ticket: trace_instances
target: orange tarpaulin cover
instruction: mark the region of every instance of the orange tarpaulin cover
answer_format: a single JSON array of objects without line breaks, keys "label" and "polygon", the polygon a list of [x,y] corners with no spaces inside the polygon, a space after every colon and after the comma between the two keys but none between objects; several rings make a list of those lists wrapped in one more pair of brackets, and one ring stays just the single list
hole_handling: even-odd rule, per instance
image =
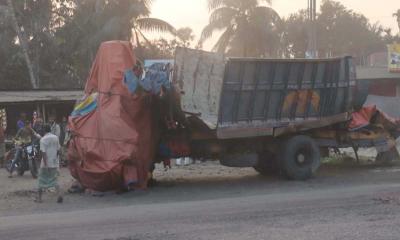
[{"label": "orange tarpaulin cover", "polygon": [[379,109],[375,105],[366,106],[362,107],[359,111],[353,112],[351,120],[348,125],[348,129],[351,131],[355,131],[363,128],[371,124],[375,124],[382,125],[386,130],[391,131],[398,131],[400,124],[400,119],[393,118],[385,113]]},{"label": "orange tarpaulin cover", "polygon": [[147,181],[148,171],[154,156],[155,142],[155,135],[152,114],[152,97],[145,93],[131,95],[123,81],[125,71],[133,68],[136,62],[130,42],[112,41],[101,44],[86,84],[85,91],[87,96],[93,93],[98,92],[96,109],[83,116],[71,117],[69,122],[72,138],[69,144],[68,152],[71,175],[87,188],[99,191],[117,190],[129,184],[135,188],[143,189],[147,187]]}]

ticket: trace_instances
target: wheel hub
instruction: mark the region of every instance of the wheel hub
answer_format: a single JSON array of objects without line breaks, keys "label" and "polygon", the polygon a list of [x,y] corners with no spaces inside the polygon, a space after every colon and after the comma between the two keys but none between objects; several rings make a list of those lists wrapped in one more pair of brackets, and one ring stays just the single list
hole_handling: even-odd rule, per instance
[{"label": "wheel hub", "polygon": [[301,153],[297,155],[297,162],[300,164],[304,164],[306,162],[306,158],[304,154]]}]

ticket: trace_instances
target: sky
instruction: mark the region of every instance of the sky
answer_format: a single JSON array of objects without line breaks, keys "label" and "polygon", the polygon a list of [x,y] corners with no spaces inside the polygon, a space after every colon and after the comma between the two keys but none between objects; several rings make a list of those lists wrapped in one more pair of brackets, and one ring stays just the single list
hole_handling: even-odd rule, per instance
[{"label": "sky", "polygon": [[[208,23],[208,19],[209,13],[207,7],[207,0],[154,0],[152,10],[152,17],[156,17],[165,20],[177,28],[184,27],[190,27],[195,31],[196,37],[200,36],[202,28]],[[348,8],[363,14],[371,20],[371,22],[380,22],[383,26],[392,28],[394,33],[398,33],[398,29],[396,19],[392,16],[395,11],[400,8],[400,0],[340,0],[340,2]],[[272,0],[272,7],[278,12],[281,17],[285,17],[299,10],[307,7],[307,0]],[[317,0],[318,6],[321,2],[321,0]]]}]

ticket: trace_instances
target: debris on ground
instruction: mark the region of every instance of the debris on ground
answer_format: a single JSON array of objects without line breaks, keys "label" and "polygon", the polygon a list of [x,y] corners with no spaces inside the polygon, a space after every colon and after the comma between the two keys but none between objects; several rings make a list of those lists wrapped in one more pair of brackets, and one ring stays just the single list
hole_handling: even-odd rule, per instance
[{"label": "debris on ground", "polygon": [[385,204],[389,204],[400,205],[400,193],[390,193],[374,198],[373,200],[377,202],[378,203]]}]

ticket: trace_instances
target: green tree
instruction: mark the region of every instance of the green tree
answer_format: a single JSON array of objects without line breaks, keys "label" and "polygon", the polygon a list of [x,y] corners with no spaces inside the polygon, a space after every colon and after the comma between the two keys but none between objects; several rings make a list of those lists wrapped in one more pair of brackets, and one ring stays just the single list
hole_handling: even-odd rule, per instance
[{"label": "green tree", "polygon": [[179,28],[176,32],[176,37],[178,37],[174,40],[178,43],[176,44],[183,47],[190,47],[191,44],[195,38],[195,36],[192,29],[189,27],[185,27],[183,28]]},{"label": "green tree", "polygon": [[321,56],[337,56],[343,54],[350,54],[356,57],[360,57],[368,55],[373,52],[380,50],[383,46],[382,35],[385,33],[383,27],[378,24],[371,24],[369,20],[364,15],[353,12],[340,3],[332,0],[324,0],[321,6],[321,12],[318,17],[318,35],[320,36],[318,40],[319,50]]},{"label": "green tree", "polygon": [[396,13],[393,14],[393,16],[397,18],[398,26],[400,31],[400,9],[398,9]]},{"label": "green tree", "polygon": [[[37,72],[35,74],[34,64],[31,59],[31,57],[29,54],[30,50],[29,46],[27,29],[24,25],[20,25],[17,18],[17,10],[19,9],[16,9],[12,0],[7,0],[7,5],[9,13],[10,22],[14,28],[14,32],[15,31],[18,38],[18,41],[24,56],[29,75],[30,81],[32,88],[36,89],[39,86]],[[18,2],[16,3],[20,3],[22,2]]]},{"label": "green tree", "polygon": [[21,49],[19,45],[17,45],[15,40],[16,38],[15,30],[11,21],[9,9],[6,3],[2,4],[0,3],[0,47],[0,82],[1,80],[0,89],[11,88],[15,89],[20,88],[27,88],[31,87],[31,83],[28,77],[28,71],[24,57]]},{"label": "green tree", "polygon": [[208,25],[203,30],[199,43],[200,46],[207,40],[212,37],[215,32],[222,32],[222,34],[212,50],[236,56],[276,56],[278,52],[281,35],[280,23],[281,21],[279,16],[272,8],[267,5],[262,5],[261,1],[270,4],[271,0],[258,1],[260,0],[208,0],[208,5],[211,12]]},{"label": "green tree", "polygon": [[308,22],[308,12],[305,10],[300,10],[298,13],[292,14],[286,19],[283,19],[284,23],[284,37],[282,43],[283,44],[282,48],[286,50],[285,52],[285,56],[288,57],[304,58],[305,54],[307,50],[308,42],[308,35],[307,33],[309,25]]},{"label": "green tree", "polygon": [[191,28],[187,27],[183,28],[177,29],[175,38],[170,40],[163,38],[156,40],[151,41],[150,43],[144,42],[141,45],[141,47],[135,49],[135,52],[138,57],[142,59],[173,59],[174,57],[175,49],[178,47],[190,47],[195,37]]},{"label": "green tree", "polygon": [[75,0],[70,8],[72,10],[70,15],[66,14],[64,19],[65,25],[57,32],[56,36],[59,40],[60,50],[60,54],[63,58],[64,72],[68,73],[68,77],[80,83],[84,80],[101,42],[111,40],[128,40],[136,43],[140,49],[142,42],[150,43],[145,34],[145,31],[176,34],[175,28],[163,20],[149,17],[151,4],[151,0],[100,0],[96,1],[90,0]]},{"label": "green tree", "polygon": [[[372,24],[364,15],[356,13],[346,7],[337,1],[328,0],[324,0],[321,5],[317,18],[317,41],[319,57],[327,57],[347,55],[351,55],[360,61],[373,52],[384,50],[386,43],[392,39],[391,31],[378,24]],[[302,10],[284,20],[285,24],[285,44],[289,56],[304,57],[307,41],[307,29],[308,21],[306,12]]]},{"label": "green tree", "polygon": [[[169,24],[162,20],[149,17],[151,4],[151,0],[23,0],[0,2],[0,28],[1,32],[0,63],[8,68],[0,68],[0,78],[6,79],[6,83],[2,84],[1,88],[27,88],[31,87],[50,88],[71,88],[83,86],[86,77],[100,43],[109,40],[126,40],[138,43],[150,42],[145,35],[147,31],[177,34],[175,29]],[[14,9],[9,8],[11,3]]]}]

